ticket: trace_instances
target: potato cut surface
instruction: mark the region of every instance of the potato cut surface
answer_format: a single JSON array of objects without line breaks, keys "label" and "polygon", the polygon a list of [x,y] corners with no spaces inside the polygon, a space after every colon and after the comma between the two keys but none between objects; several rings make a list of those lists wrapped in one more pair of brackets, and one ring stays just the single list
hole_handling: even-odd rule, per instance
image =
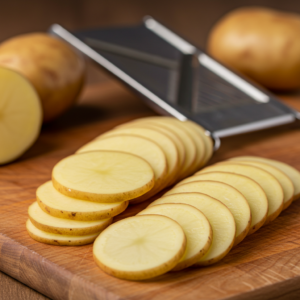
[{"label": "potato cut surface", "polygon": [[68,219],[80,221],[93,221],[103,219],[110,218],[121,213],[126,209],[128,205],[128,201],[125,201],[113,203],[101,203],[89,201],[80,200],[75,198],[72,198],[58,192],[53,186],[52,181],[48,181],[39,187],[36,192],[37,200],[39,205],[46,213],[51,215],[55,217]]},{"label": "potato cut surface", "polygon": [[0,67],[0,139],[1,143],[0,150],[0,165],[11,161],[22,155],[36,140],[40,131],[42,119],[42,111],[39,98],[33,87],[23,76],[16,72],[2,67]]},{"label": "potato cut surface", "polygon": [[285,163],[278,161],[261,157],[251,156],[241,156],[239,157],[231,158],[230,161],[237,161],[241,160],[254,161],[265,163],[266,163],[278,169],[283,172],[290,178],[293,183],[294,187],[294,200],[298,198],[300,195],[300,172],[293,167]]},{"label": "potato cut surface", "polygon": [[64,235],[81,236],[98,233],[108,226],[112,222],[112,218],[94,221],[79,221],[60,218],[54,217],[44,212],[39,206],[37,202],[35,202],[29,206],[28,213],[30,219],[34,226],[41,230],[46,232]]},{"label": "potato cut surface", "polygon": [[201,211],[207,218],[211,226],[213,234],[212,244],[208,251],[197,263],[197,265],[209,265],[220,261],[231,249],[234,243],[236,231],[236,225],[232,214],[228,208],[221,202],[207,195],[199,193],[181,193],[179,194],[175,194],[164,196],[156,200],[149,205],[149,207],[160,204],[169,203],[184,203],[193,206]]},{"label": "potato cut surface", "polygon": [[193,206],[185,204],[176,204],[172,203],[170,204],[160,204],[149,207],[139,213],[138,215],[150,215],[154,214],[166,216],[172,219],[178,223],[182,228],[186,236],[187,240],[187,248],[185,254],[178,264],[173,268],[173,271],[178,271],[188,267],[194,264],[198,261],[206,254],[208,250],[211,245],[212,239],[212,230],[208,220],[202,212]]},{"label": "potato cut surface", "polygon": [[86,200],[98,202],[111,203],[130,200],[143,194],[150,190],[154,184],[154,176],[152,168],[146,161],[139,157],[128,153],[113,151],[93,151],[69,156],[57,163],[53,169],[52,176],[53,186],[60,192],[67,196],[82,200]]},{"label": "potato cut surface", "polygon": [[158,215],[145,215],[126,218],[113,224],[103,231],[95,241],[93,248],[94,259],[101,269],[107,273],[116,277],[131,280],[140,280],[152,278],[167,272],[173,268],[181,259],[186,249],[186,238],[183,230],[179,224],[173,220],[167,217]]},{"label": "potato cut surface", "polygon": [[221,182],[213,181],[196,181],[176,186],[164,195],[169,195],[173,194],[182,193],[194,192],[206,194],[220,201],[226,205],[229,209],[233,215],[234,219],[236,223],[236,232],[235,245],[242,241],[247,235],[250,228],[251,222],[251,213],[249,205],[247,201],[242,194],[232,187],[227,184]]},{"label": "potato cut surface", "polygon": [[294,194],[294,186],[292,182],[288,176],[277,168],[274,167],[265,163],[250,161],[240,161],[237,163],[240,163],[253,166],[258,167],[268,172],[274,176],[277,179],[281,186],[283,190],[284,197],[283,202],[283,209],[285,209],[290,205],[293,200]]},{"label": "potato cut surface", "polygon": [[27,231],[30,236],[30,237],[39,242],[40,242],[53,245],[70,246],[78,246],[92,243],[96,238],[99,234],[99,232],[84,236],[79,236],[65,235],[50,233],[41,230],[34,226],[30,220],[29,218],[26,223],[26,227]]},{"label": "potato cut surface", "polygon": [[97,138],[103,138],[116,135],[125,134],[132,134],[138,136],[144,137],[159,145],[163,151],[166,157],[167,163],[168,174],[168,178],[166,184],[172,180],[177,173],[178,169],[178,151],[174,142],[166,135],[154,129],[148,128],[144,128],[133,127],[129,128],[118,128],[108,132]]},{"label": "potato cut surface", "polygon": [[268,172],[260,168],[248,165],[243,165],[236,163],[232,162],[223,162],[206,168],[197,173],[203,173],[215,171],[228,172],[239,174],[249,177],[260,185],[264,191],[267,197],[268,201],[268,214],[267,219],[265,223],[266,224],[275,219],[279,215],[282,210],[283,206],[283,197],[284,197],[282,188],[280,184],[276,178]]},{"label": "potato cut surface", "polygon": [[77,151],[77,153],[81,153],[90,151],[101,150],[110,150],[121,151],[136,155],[142,158],[148,162],[152,168],[155,175],[156,185],[166,178],[167,174],[167,164],[166,157],[162,149],[158,145],[153,142],[149,140],[139,136],[129,135],[123,135],[113,136],[101,139],[95,140],[84,146]]},{"label": "potato cut surface", "polygon": [[263,225],[266,220],[268,212],[268,202],[267,197],[260,185],[251,179],[245,176],[238,174],[223,172],[209,172],[207,173],[200,173],[182,181],[177,185],[181,185],[189,182],[200,181],[204,180],[217,181],[225,183],[237,189],[245,198],[247,200],[250,207],[252,219],[251,223],[251,227],[248,233],[248,235],[253,233],[257,230]]}]

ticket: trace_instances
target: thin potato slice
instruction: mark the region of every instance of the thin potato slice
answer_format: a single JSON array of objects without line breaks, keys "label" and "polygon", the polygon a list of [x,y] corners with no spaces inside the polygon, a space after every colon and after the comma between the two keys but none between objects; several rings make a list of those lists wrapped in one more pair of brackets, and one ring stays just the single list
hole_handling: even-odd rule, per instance
[{"label": "thin potato slice", "polygon": [[186,177],[191,167],[194,163],[196,158],[196,148],[195,144],[190,136],[190,132],[178,124],[181,122],[174,118],[166,117],[149,117],[147,118],[138,119],[133,122],[137,123],[141,122],[146,125],[147,123],[152,124],[161,125],[166,127],[178,136],[184,145],[186,157],[185,158],[184,163],[178,175],[177,180]]},{"label": "thin potato slice", "polygon": [[293,201],[300,197],[300,172],[291,166],[285,163],[278,161],[261,157],[251,156],[241,156],[239,157],[232,158],[229,160],[236,161],[240,160],[255,161],[265,163],[266,163],[278,169],[283,172],[290,178],[293,183],[294,187],[294,197]]},{"label": "thin potato slice", "polygon": [[143,137],[148,139],[156,143],[160,146],[164,153],[166,157],[168,168],[168,179],[166,179],[165,187],[167,186],[178,172],[179,165],[178,164],[178,151],[174,142],[166,135],[154,129],[148,128],[142,128],[134,127],[128,128],[118,128],[108,132],[100,136],[96,139],[106,138],[106,137],[125,134],[131,134]]},{"label": "thin potato slice", "polygon": [[52,174],[52,178],[53,186],[61,193],[69,197],[85,200],[106,203],[113,203],[130,200],[147,192],[154,186],[154,176],[152,168],[146,161],[139,157],[128,153],[113,151],[92,151],[69,156],[57,163],[53,169]]},{"label": "thin potato slice", "polygon": [[283,190],[284,197],[283,202],[283,210],[285,209],[292,203],[294,195],[294,186],[292,182],[288,176],[284,173],[278,169],[268,164],[259,162],[249,161],[239,161],[236,163],[241,163],[243,164],[255,166],[260,168],[268,172],[274,176],[277,179],[281,186]]},{"label": "thin potato slice", "polygon": [[143,137],[132,135],[126,134],[128,135],[123,134],[95,140],[85,145],[78,150],[77,153],[81,153],[98,150],[107,150],[122,151],[128,153],[133,154],[142,158],[149,163],[152,168],[154,172],[155,178],[155,188],[163,184],[167,176],[167,164],[166,157],[162,149],[155,143]]},{"label": "thin potato slice", "polygon": [[170,218],[177,222],[182,228],[186,236],[187,242],[187,246],[185,254],[176,266],[171,270],[178,271],[188,267],[194,264],[202,258],[206,254],[208,250],[211,245],[212,239],[212,230],[209,222],[205,216],[201,211],[194,207],[186,204],[172,204],[161,204],[149,207],[139,213],[138,215],[162,215]]},{"label": "thin potato slice", "polygon": [[191,182],[177,186],[176,186],[164,195],[168,195],[180,193],[184,193],[193,192],[206,194],[220,201],[226,205],[229,209],[233,215],[234,219],[236,223],[236,232],[235,245],[241,242],[247,235],[250,229],[251,221],[251,213],[249,205],[246,199],[241,193],[231,186],[227,184],[221,182],[213,181],[198,181],[194,182]]},{"label": "thin potato slice", "polygon": [[29,218],[33,225],[37,228],[43,231],[51,233],[63,235],[80,236],[84,236],[96,233],[98,233],[107,227],[112,222],[112,218],[94,221],[80,221],[65,219],[54,217],[44,212],[39,206],[37,202],[35,202],[29,206],[28,212]]},{"label": "thin potato slice", "polygon": [[27,231],[30,236],[30,237],[39,242],[40,242],[53,245],[70,246],[77,246],[89,244],[93,242],[97,237],[99,233],[100,232],[84,236],[78,236],[64,235],[49,233],[41,230],[34,226],[30,220],[29,218],[26,223],[26,227]]},{"label": "thin potato slice", "polygon": [[260,168],[248,165],[242,165],[237,163],[231,162],[223,162],[210,166],[195,174],[217,171],[234,173],[243,175],[249,177],[260,185],[264,191],[267,197],[268,201],[268,215],[264,225],[268,224],[278,216],[282,210],[283,206],[283,191],[281,186],[277,179],[272,175],[268,172]]},{"label": "thin potato slice", "polygon": [[0,91],[1,95],[0,100],[0,139],[1,143],[0,150],[0,165],[12,161],[20,156],[34,143],[38,136],[40,131],[42,120],[42,110],[39,98],[35,90],[29,81],[24,77],[18,73],[12,70],[0,67]]},{"label": "thin potato slice", "polygon": [[179,194],[175,194],[164,196],[156,200],[149,205],[149,207],[160,204],[169,203],[184,203],[195,207],[201,211],[207,218],[212,228],[213,237],[211,246],[208,251],[196,264],[202,266],[210,265],[219,261],[230,251],[234,243],[236,232],[236,225],[232,214],[228,208],[221,202],[207,195],[199,193],[181,193]]},{"label": "thin potato slice", "polygon": [[178,186],[189,182],[206,180],[215,181],[219,181],[227,184],[237,189],[245,198],[247,200],[250,207],[251,213],[252,218],[251,225],[248,235],[252,234],[256,231],[263,225],[267,218],[268,210],[268,201],[266,195],[260,185],[251,179],[243,175],[225,172],[209,172],[207,173],[201,173],[188,178],[180,182]]},{"label": "thin potato slice", "polygon": [[93,252],[95,261],[103,271],[113,276],[124,279],[133,280],[143,280],[155,277],[167,272],[174,268],[180,260],[184,254],[186,249],[186,238],[183,230],[178,223],[168,217],[157,215],[144,215],[126,218],[113,224],[103,231],[96,240],[93,247]]},{"label": "thin potato slice", "polygon": [[73,198],[69,197],[58,192],[53,186],[52,181],[48,181],[39,187],[36,192],[37,201],[41,209],[48,214],[54,217],[67,219],[81,221],[94,221],[104,219],[111,218],[121,213],[126,209],[128,205],[128,201],[124,201],[115,203],[99,203],[90,201],[86,201]]}]

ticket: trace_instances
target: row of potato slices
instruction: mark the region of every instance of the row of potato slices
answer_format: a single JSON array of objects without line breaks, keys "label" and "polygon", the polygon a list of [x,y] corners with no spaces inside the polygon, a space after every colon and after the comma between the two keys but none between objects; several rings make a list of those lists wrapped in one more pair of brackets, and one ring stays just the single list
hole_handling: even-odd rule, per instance
[{"label": "row of potato slices", "polygon": [[[129,218],[113,224],[96,239],[93,250],[96,263],[107,273],[120,278],[138,280],[154,277],[171,270],[180,270],[194,264],[201,266],[213,264],[220,260],[229,252],[232,247],[240,242],[248,235],[253,233],[262,226],[272,221],[299,196],[300,188],[300,173],[291,166],[277,161],[256,157],[237,157],[225,162],[219,163],[206,168],[179,183],[162,197],[154,201],[136,217]],[[169,239],[170,233],[165,234],[163,230],[159,231],[159,228],[165,228],[156,221],[150,222],[152,215],[158,215],[171,218],[181,226],[185,235],[186,239],[181,239],[176,248]],[[139,219],[139,215],[147,215],[148,219]],[[164,255],[160,253],[161,248],[165,250]],[[122,252],[125,247],[128,252]],[[153,260],[151,252],[155,253]],[[120,235],[120,239],[114,239]]]},{"label": "row of potato slices", "polygon": [[[111,223],[112,217],[124,211],[128,205],[128,201],[138,203],[147,199],[165,187],[175,182],[198,169],[208,161],[213,152],[212,141],[201,126],[189,121],[181,122],[171,117],[150,117],[136,120],[121,126],[97,138],[77,151],[77,154],[64,159],[53,168],[52,180],[39,187],[37,191],[37,205],[35,202],[29,209],[29,219],[27,223],[27,228],[31,236],[37,240],[51,244],[72,245],[87,243],[91,238],[85,239],[84,236],[98,233]],[[140,165],[136,156],[140,157],[149,164],[151,171],[143,169],[142,171],[135,167]],[[120,151],[135,155],[129,159],[125,158],[126,162],[124,166],[123,155]],[[112,159],[100,157],[108,152],[113,155]],[[140,177],[140,174],[149,175]],[[139,178],[134,178],[137,173]],[[90,151],[95,152],[102,151],[97,154]],[[109,166],[110,159],[112,162]]]}]

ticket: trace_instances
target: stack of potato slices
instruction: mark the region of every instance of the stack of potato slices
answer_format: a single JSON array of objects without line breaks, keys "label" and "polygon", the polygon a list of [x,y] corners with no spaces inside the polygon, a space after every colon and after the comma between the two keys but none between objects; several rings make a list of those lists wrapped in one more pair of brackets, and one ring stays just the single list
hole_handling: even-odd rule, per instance
[{"label": "stack of potato slices", "polygon": [[112,218],[126,209],[129,202],[133,204],[144,201],[166,187],[189,175],[200,169],[211,157],[213,150],[212,140],[202,127],[190,121],[182,122],[170,117],[153,117],[136,120],[123,125],[104,134],[79,149],[76,154],[68,157],[59,162],[54,168],[52,174],[52,181],[46,182],[37,189],[37,202],[31,205],[28,211],[27,231],[35,240],[50,244],[67,245],[80,245],[92,242],[102,230],[112,222]]},{"label": "stack of potato slices", "polygon": [[[201,266],[206,266],[220,261],[231,249],[245,238],[273,220],[295,200],[299,197],[300,185],[300,172],[288,165],[274,160],[248,156],[231,159],[205,168],[180,182],[160,198],[153,202],[136,216],[117,222],[101,233],[95,241],[93,250],[96,263],[107,273],[120,278],[132,280],[141,280],[157,276],[169,271],[179,271],[192,265]],[[156,216],[173,220],[175,224],[180,225],[185,235],[185,239],[179,238],[174,234],[164,230],[167,225],[161,225],[156,220]],[[177,226],[169,224],[168,230],[175,230]],[[174,239],[178,239],[179,245],[174,246]]]}]

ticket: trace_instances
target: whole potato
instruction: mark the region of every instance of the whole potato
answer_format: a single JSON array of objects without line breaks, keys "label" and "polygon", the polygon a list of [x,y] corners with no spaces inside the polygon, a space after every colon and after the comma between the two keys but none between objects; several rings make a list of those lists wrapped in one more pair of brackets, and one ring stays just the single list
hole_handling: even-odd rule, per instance
[{"label": "whole potato", "polygon": [[226,65],[241,72],[269,89],[280,90],[296,89],[300,87],[300,16],[292,13],[284,13],[269,9],[257,7],[248,7],[238,9],[228,14],[219,21],[212,29],[209,36],[207,49],[208,53]]},{"label": "whole potato", "polygon": [[10,39],[0,44],[0,65],[13,69],[26,76],[35,88],[41,100],[43,111],[43,118],[44,122],[52,120],[71,106],[76,99],[83,85],[85,72],[85,63],[84,58],[64,42],[48,35],[43,33],[35,33],[18,36]]}]

